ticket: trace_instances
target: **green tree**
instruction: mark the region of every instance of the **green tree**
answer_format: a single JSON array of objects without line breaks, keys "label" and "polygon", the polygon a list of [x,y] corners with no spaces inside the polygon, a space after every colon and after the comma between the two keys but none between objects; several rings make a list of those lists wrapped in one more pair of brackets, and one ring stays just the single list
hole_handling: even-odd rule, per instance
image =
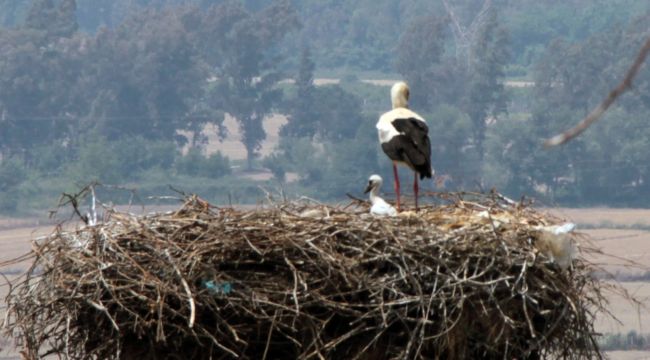
[{"label": "green tree", "polygon": [[473,123],[468,115],[451,105],[441,105],[427,118],[433,120],[429,122],[429,133],[432,150],[432,164],[437,174],[444,174],[450,176],[453,187],[458,188],[473,186],[473,182],[480,177],[482,168],[479,155],[476,147],[470,146],[473,130]]},{"label": "green tree", "polygon": [[34,0],[31,7],[28,12],[25,22],[25,27],[29,29],[37,30],[45,32],[47,39],[66,37],[71,37],[77,31],[78,27],[76,16],[76,0],[61,0],[57,3],[53,0]]},{"label": "green tree", "polygon": [[0,0],[0,27],[12,27],[20,23],[24,14],[27,9],[27,5],[29,5],[27,1],[5,0]]},{"label": "green tree", "polygon": [[76,98],[77,85],[82,71],[82,59],[80,51],[84,38],[63,39],[59,41],[48,43],[42,32],[26,29],[0,30],[0,46],[3,52],[3,57],[0,61],[0,127],[0,150],[4,156],[21,155],[26,161],[31,162],[30,149],[35,146],[49,145],[64,141],[69,130],[75,125],[80,106],[83,102],[83,97]]},{"label": "green tree", "polygon": [[344,139],[353,139],[356,135],[359,128],[364,120],[364,116],[362,113],[362,100],[353,94],[344,90],[340,85],[326,85],[314,89],[313,102],[310,110],[314,117],[315,128],[317,137],[322,140],[335,142]]},{"label": "green tree", "polygon": [[302,136],[313,137],[316,132],[316,128],[318,119],[313,110],[313,106],[317,100],[315,96],[315,87],[313,82],[315,65],[312,59],[309,47],[304,47],[301,53],[300,65],[298,73],[295,79],[296,91],[295,99],[289,103],[288,116],[288,121],[281,129],[280,136]]},{"label": "green tree", "polygon": [[235,15],[226,19],[222,16],[213,18],[208,16],[203,20],[209,23],[215,21],[209,28],[222,31],[216,39],[217,53],[223,56],[218,63],[214,63],[219,81],[214,92],[215,105],[236,118],[242,132],[241,140],[247,152],[247,165],[251,170],[253,160],[258,156],[257,152],[266,136],[262,124],[264,119],[281,99],[282,92],[275,86],[283,77],[277,68],[273,50],[286,34],[299,26],[297,14],[288,1],[281,0],[261,11],[250,14],[237,3],[227,2],[214,8],[212,12]]},{"label": "green tree", "polygon": [[[642,91],[636,91],[625,95],[609,112],[604,121],[590,129],[581,137],[561,149],[541,153],[535,157],[540,166],[536,171],[536,180],[538,184],[549,189],[554,198],[564,201],[571,201],[587,204],[598,201],[614,203],[633,202],[646,192],[645,182],[646,172],[643,146],[647,146],[648,142],[645,126],[640,124],[638,119],[647,117],[648,108]],[[542,57],[535,70],[536,87],[534,91],[532,129],[539,140],[566,129],[568,120],[583,118],[620,79],[629,65],[634,51],[645,36],[645,30],[634,25],[630,28],[613,30],[594,35],[579,43],[572,43],[559,39],[553,42]],[[639,89],[648,88],[649,77],[642,72],[634,84]]]},{"label": "green tree", "polygon": [[400,50],[397,56],[395,68],[408,82],[411,89],[411,102],[414,108],[430,110],[436,104],[442,102],[447,98],[454,97],[444,89],[450,89],[446,85],[452,82],[452,77],[456,70],[446,67],[443,63],[443,56],[445,52],[445,43],[447,20],[433,16],[419,17],[410,24],[400,38],[398,46]]},{"label": "green tree", "polygon": [[18,188],[21,183],[26,180],[28,174],[22,162],[15,158],[3,159],[0,163],[0,212],[6,213],[15,211],[17,209],[19,200]]},{"label": "green tree", "polygon": [[479,158],[483,158],[484,150],[484,145],[488,116],[494,117],[507,111],[506,93],[503,84],[505,77],[505,67],[509,59],[506,30],[499,24],[496,12],[490,11],[486,22],[480,30],[477,41],[472,50],[473,56],[470,66],[466,94],[462,107],[470,117],[473,123],[473,137]]},{"label": "green tree", "polygon": [[84,128],[95,128],[111,141],[124,137],[142,136],[151,140],[174,140],[183,144],[187,139],[177,134],[177,130],[199,127],[198,120],[208,121],[208,117],[196,116],[195,105],[204,94],[205,80],[208,76],[208,68],[200,57],[192,36],[182,18],[175,11],[147,9],[134,14],[114,30],[105,30],[100,32],[89,47],[85,72],[86,77],[80,87],[85,93],[87,114],[82,119]]},{"label": "green tree", "polygon": [[196,149],[190,149],[186,155],[178,158],[175,166],[176,170],[179,175],[208,177],[213,178],[218,178],[231,173],[229,158],[218,152],[207,157],[202,154],[200,150]]},{"label": "green tree", "polygon": [[124,174],[120,173],[120,165],[116,154],[108,149],[111,147],[105,137],[96,135],[94,136],[88,136],[80,145],[75,161],[70,164],[67,173],[71,180],[76,182],[87,183],[94,181],[113,184],[122,180]]},{"label": "green tree", "polygon": [[[484,145],[488,119],[506,111],[506,95],[503,83],[505,76],[505,67],[509,59],[506,30],[499,24],[496,12],[488,12],[488,18],[478,30],[478,34],[470,49],[464,49],[455,53],[448,51],[450,39],[448,29],[448,20],[433,16],[419,18],[413,22],[400,40],[400,51],[397,61],[396,68],[407,80],[411,88],[413,108],[421,112],[433,112],[445,105],[451,105],[468,115],[471,120],[470,133],[466,135],[471,140],[465,144],[474,148],[473,155],[477,155],[480,162],[484,153]],[[473,183],[481,177],[481,171],[467,171],[456,168],[452,171],[465,182]],[[430,119],[432,127],[447,120],[448,112],[440,119],[435,117]],[[460,161],[470,154],[456,153],[450,161]],[[466,44],[455,43],[454,47],[462,47]],[[480,168],[480,163],[474,168]]]}]

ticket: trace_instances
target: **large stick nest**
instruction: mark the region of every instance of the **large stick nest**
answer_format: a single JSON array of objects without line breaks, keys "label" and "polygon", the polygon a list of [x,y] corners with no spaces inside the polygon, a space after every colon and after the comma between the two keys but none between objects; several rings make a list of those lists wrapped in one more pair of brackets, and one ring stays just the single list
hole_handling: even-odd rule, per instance
[{"label": "large stick nest", "polygon": [[594,312],[603,308],[599,282],[591,277],[592,266],[579,258],[563,269],[540,244],[545,232],[539,228],[557,221],[530,208],[486,196],[422,209],[418,213],[392,218],[372,218],[364,211],[291,203],[253,211],[213,208],[197,198],[190,198],[178,212],[141,216],[112,212],[106,222],[73,230],[58,229],[50,236],[34,243],[35,260],[25,279],[13,287],[9,296],[6,331],[16,337],[28,359],[52,354],[71,359],[230,359],[335,359],[526,358],[600,358],[593,330]]}]

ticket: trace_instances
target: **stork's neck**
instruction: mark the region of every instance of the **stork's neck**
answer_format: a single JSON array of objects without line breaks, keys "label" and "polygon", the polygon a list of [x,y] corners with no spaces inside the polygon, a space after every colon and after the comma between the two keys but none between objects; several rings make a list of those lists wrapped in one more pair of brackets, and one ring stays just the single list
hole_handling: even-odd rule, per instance
[{"label": "stork's neck", "polygon": [[371,204],[373,204],[374,205],[379,198],[378,195],[379,191],[379,187],[377,186],[373,188],[372,188],[369,196]]},{"label": "stork's neck", "polygon": [[392,98],[392,105],[393,109],[402,108],[408,108],[408,101],[403,97],[405,96],[397,96]]}]

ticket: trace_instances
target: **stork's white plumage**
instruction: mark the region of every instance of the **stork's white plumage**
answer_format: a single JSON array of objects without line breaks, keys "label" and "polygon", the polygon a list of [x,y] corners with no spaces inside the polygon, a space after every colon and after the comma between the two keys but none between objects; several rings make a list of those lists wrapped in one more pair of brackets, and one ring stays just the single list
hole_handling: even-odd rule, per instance
[{"label": "stork's white plumage", "polygon": [[372,206],[370,210],[370,214],[377,216],[396,216],[397,212],[395,208],[380,197],[378,196],[380,188],[383,182],[382,178],[378,175],[372,175],[369,179],[365,192],[366,193],[370,192],[370,195],[369,195]]},{"label": "stork's white plumage", "polygon": [[431,165],[431,150],[426,121],[418,114],[408,109],[409,89],[407,84],[403,82],[397,82],[391,89],[392,110],[383,114],[376,125],[381,145],[384,152],[393,162],[393,166],[398,212],[400,208],[400,186],[397,168],[397,164],[406,165],[415,172],[414,183],[415,207],[418,208],[418,174],[420,179],[432,177],[433,173]]}]

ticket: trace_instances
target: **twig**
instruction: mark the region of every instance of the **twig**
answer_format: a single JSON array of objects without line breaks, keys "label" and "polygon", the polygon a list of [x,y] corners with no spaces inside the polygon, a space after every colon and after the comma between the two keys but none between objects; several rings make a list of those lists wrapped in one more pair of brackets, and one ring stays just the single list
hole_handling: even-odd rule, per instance
[{"label": "twig", "polygon": [[186,293],[187,294],[190,307],[190,317],[188,321],[188,327],[193,328],[195,320],[196,310],[194,299],[188,284],[184,278],[178,267],[176,265],[167,249],[166,248],[164,252],[174,269],[176,273],[179,277]]},{"label": "twig", "polygon": [[638,54],[634,62],[627,72],[622,82],[609,93],[607,97],[582,120],[578,124],[562,133],[554,136],[548,139],[543,143],[546,148],[561,145],[576,137],[584,131],[593,123],[598,120],[616,99],[630,87],[638,71],[644,62],[650,49],[650,38],[648,38]]}]

